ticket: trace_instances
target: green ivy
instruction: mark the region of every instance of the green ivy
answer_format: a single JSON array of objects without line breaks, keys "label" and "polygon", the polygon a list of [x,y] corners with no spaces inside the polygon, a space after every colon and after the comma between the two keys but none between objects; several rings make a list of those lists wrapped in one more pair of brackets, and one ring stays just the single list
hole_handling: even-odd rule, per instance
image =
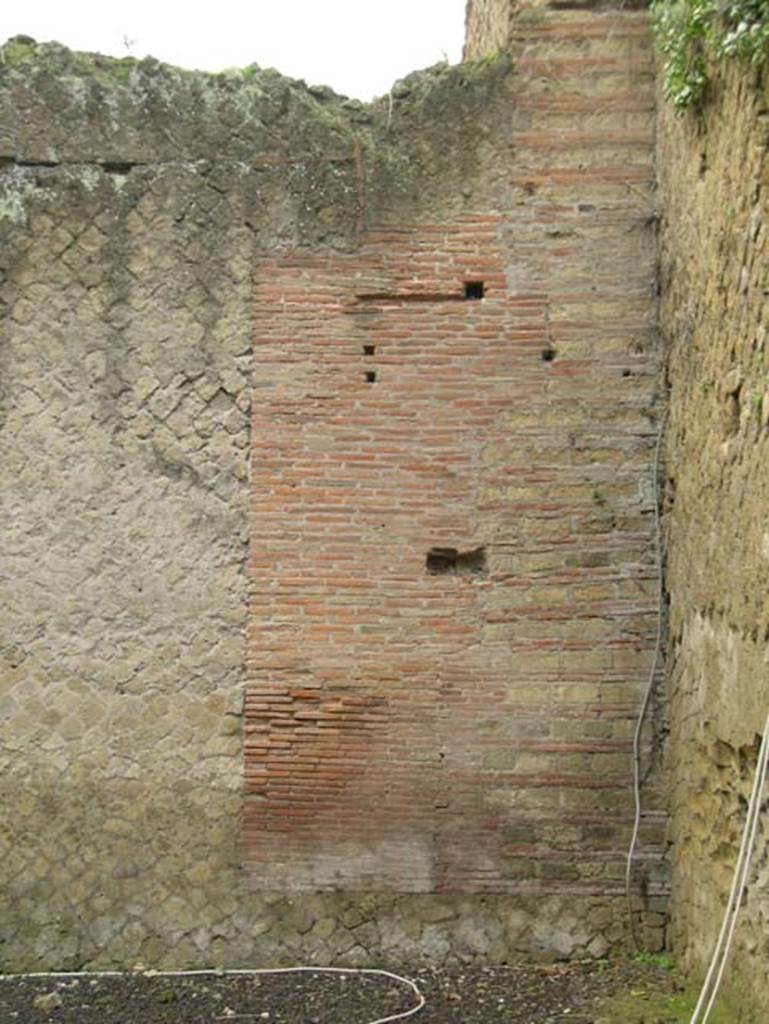
[{"label": "green ivy", "polygon": [[735,58],[757,67],[769,59],[769,0],[652,0],[652,12],[658,45],[665,56],[664,85],[666,96],[681,111],[699,106],[703,102],[708,86],[707,64],[714,59]]}]

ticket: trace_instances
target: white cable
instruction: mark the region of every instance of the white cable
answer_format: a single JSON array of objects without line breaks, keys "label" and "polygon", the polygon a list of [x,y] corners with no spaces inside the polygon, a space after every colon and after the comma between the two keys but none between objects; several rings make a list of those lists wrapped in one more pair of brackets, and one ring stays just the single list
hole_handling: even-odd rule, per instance
[{"label": "white cable", "polygon": [[636,932],[631,890],[632,872],[633,863],[640,827],[642,810],[641,805],[641,758],[640,745],[643,725],[649,706],[662,644],[664,586],[662,560],[662,550],[659,477],[662,440],[669,410],[665,410],[660,421],[655,449],[653,476],[653,497],[655,532],[655,549],[658,568],[658,584],[657,591],[658,611],[656,637],[653,659],[638,715],[633,740],[633,770],[634,822],[631,839],[626,857],[625,888],[630,929],[633,942],[638,951],[639,945]]},{"label": "white cable", "polygon": [[[761,798],[769,759],[769,714],[766,720],[741,842],[730,891],[720,931],[711,960],[690,1024],[707,1024],[719,989],[735,932],[747,880],[760,817]],[[703,1014],[703,1006],[709,990],[710,995]]]},{"label": "white cable", "polygon": [[[760,752],[739,849],[722,923],[705,980],[693,1016],[695,1023],[718,965],[719,970],[713,994],[717,989],[722,975],[725,953],[727,934],[733,935],[732,922],[736,921],[735,906],[739,907],[742,893],[746,856],[754,834],[754,820],[757,824],[758,818],[755,812],[756,794],[761,776],[762,761],[764,757],[763,743]],[[709,1015],[713,997],[712,995],[705,1013]]]},{"label": "white cable", "polygon": [[[751,799],[755,800],[750,834],[746,848],[737,897],[733,906],[732,916],[719,969],[703,1019],[702,1024],[707,1024],[722,980],[725,967],[730,952],[749,875],[750,863],[755,843],[760,815],[762,789],[766,771],[769,748],[767,744],[767,730],[769,730],[769,718],[766,719],[762,743],[762,751],[763,755],[757,768],[754,787],[755,792]],[[746,834],[749,814],[746,820]]]},{"label": "white cable", "polygon": [[349,975],[370,975],[388,978],[406,986],[413,991],[418,1000],[417,1004],[403,1012],[368,1022],[368,1024],[388,1024],[408,1018],[421,1010],[427,1001],[413,980],[382,969],[297,966],[288,968],[213,970],[208,969],[168,971],[83,971],[61,972],[36,972],[24,974],[0,974],[0,980],[32,979],[129,977],[137,975],[151,977],[238,976],[250,976],[274,974],[307,973],[317,974],[326,973]]}]

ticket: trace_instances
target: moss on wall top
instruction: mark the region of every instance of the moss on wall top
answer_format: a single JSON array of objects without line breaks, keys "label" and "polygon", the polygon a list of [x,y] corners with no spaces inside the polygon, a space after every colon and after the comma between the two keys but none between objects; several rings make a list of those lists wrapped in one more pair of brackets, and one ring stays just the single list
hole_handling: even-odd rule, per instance
[{"label": "moss on wall top", "polygon": [[7,166],[99,165],[106,169],[175,163],[231,163],[233,175],[260,169],[268,176],[278,174],[290,194],[300,193],[299,217],[306,220],[318,213],[318,200],[356,207],[355,223],[387,217],[392,207],[412,213],[427,206],[433,214],[477,199],[481,177],[493,181],[495,160],[488,161],[489,149],[505,146],[506,119],[499,116],[501,103],[510,104],[508,62],[504,57],[451,67],[445,64],[411,75],[380,100],[365,104],[255,66],[213,74],[170,67],[151,58],[139,60],[73,52],[57,43],[39,43],[21,35],[0,47],[0,158]]}]

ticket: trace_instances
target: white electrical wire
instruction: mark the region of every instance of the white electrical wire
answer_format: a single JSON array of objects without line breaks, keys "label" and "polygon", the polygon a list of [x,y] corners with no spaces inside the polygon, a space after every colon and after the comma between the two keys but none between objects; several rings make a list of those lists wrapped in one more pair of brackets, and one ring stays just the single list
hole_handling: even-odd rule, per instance
[{"label": "white electrical wire", "polygon": [[343,975],[364,975],[384,977],[407,986],[415,995],[418,1001],[414,1006],[406,1011],[371,1021],[367,1024],[388,1024],[408,1018],[421,1010],[427,1001],[413,980],[382,969],[297,966],[288,968],[213,970],[208,969],[168,971],[84,971],[62,972],[41,972],[21,974],[0,974],[0,980],[78,978],[108,978],[137,976],[174,978],[208,976],[216,977],[237,976],[252,976],[278,974],[305,973],[318,974],[327,973]]},{"label": "white electrical wire", "polygon": [[659,476],[663,434],[669,410],[665,410],[659,423],[653,467],[653,497],[655,532],[655,548],[658,571],[657,601],[658,611],[656,637],[653,658],[636,723],[633,741],[633,768],[634,822],[631,839],[626,857],[625,888],[630,929],[633,942],[638,951],[639,946],[635,925],[631,888],[633,862],[639,833],[642,812],[641,801],[641,740],[643,725],[649,706],[662,645],[664,585],[662,559],[662,549]]},{"label": "white electrical wire", "polygon": [[706,977],[689,1024],[707,1024],[717,996],[735,932],[740,909],[747,880],[760,817],[761,800],[769,757],[769,715],[767,715],[759,753],[753,785],[731,888],[722,924]]}]

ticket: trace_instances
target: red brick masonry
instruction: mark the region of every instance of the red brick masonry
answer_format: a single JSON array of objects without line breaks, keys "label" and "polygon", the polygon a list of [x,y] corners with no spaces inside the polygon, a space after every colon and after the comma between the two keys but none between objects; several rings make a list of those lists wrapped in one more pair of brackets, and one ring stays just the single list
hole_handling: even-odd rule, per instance
[{"label": "red brick masonry", "polygon": [[[253,472],[251,684],[247,703],[245,854],[255,883],[266,888],[494,892],[602,892],[619,887],[621,844],[627,822],[628,753],[636,687],[626,685],[629,671],[642,664],[654,614],[641,555],[648,547],[648,528],[638,515],[639,478],[648,464],[634,390],[597,341],[595,357],[560,359],[556,341],[584,334],[583,311],[554,327],[551,302],[540,281],[525,291],[505,286],[504,222],[497,216],[466,216],[454,224],[407,226],[370,235],[354,255],[287,254],[258,266]],[[602,330],[627,328],[621,307],[605,307]],[[591,420],[593,401],[611,408],[611,427]],[[557,296],[563,302],[592,296]]]}]

